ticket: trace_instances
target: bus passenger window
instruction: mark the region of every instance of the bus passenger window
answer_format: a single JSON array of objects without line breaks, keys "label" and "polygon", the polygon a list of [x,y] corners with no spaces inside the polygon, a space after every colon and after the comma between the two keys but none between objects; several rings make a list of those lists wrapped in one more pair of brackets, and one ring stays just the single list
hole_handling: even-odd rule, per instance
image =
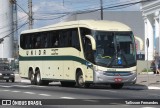
[{"label": "bus passenger window", "polygon": [[44,42],[44,47],[47,48],[48,46],[47,37],[45,37]]},{"label": "bus passenger window", "polygon": [[38,37],[36,42],[37,44],[36,43],[36,48],[40,48],[40,37]]},{"label": "bus passenger window", "polygon": [[21,45],[20,43],[21,48],[26,49],[27,48],[26,35],[24,34],[23,33],[20,37],[20,41]]},{"label": "bus passenger window", "polygon": [[36,48],[35,47],[36,40],[34,35],[30,34],[31,38],[30,44],[31,42],[30,47],[32,49]]},{"label": "bus passenger window", "polygon": [[72,34],[72,39],[71,42],[72,40],[71,44],[72,42],[72,47],[76,48],[76,49],[80,50],[80,45],[78,33],[77,29],[75,30],[73,30],[71,36]]},{"label": "bus passenger window", "polygon": [[54,43],[54,46],[57,47],[58,47],[58,43],[59,43],[57,39],[56,39]]}]

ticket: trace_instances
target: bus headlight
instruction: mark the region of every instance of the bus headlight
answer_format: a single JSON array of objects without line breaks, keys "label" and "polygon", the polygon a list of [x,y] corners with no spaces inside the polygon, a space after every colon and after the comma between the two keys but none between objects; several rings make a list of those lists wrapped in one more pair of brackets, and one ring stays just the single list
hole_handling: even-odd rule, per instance
[{"label": "bus headlight", "polygon": [[1,73],[0,73],[1,76],[3,74]]}]

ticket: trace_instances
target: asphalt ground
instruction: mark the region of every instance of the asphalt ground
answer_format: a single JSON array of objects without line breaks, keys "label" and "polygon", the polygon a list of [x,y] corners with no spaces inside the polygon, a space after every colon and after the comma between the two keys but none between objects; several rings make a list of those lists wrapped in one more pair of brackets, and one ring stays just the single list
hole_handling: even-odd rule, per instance
[{"label": "asphalt ground", "polygon": [[[139,74],[138,73],[137,78],[136,84],[125,84],[123,88],[130,89],[139,89],[137,90],[141,89],[139,90],[143,89],[141,90],[145,89],[145,90],[147,89],[160,90],[160,74]],[[16,74],[16,80],[14,81],[19,82],[25,83],[29,83],[31,82],[27,79],[21,78],[17,72]],[[54,83],[49,83],[52,84],[61,84],[58,82],[52,82]]]}]

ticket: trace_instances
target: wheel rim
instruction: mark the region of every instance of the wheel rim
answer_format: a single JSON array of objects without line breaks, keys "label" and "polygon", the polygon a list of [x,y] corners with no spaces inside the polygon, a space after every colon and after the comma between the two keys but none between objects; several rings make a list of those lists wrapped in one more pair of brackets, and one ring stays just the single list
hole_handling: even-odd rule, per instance
[{"label": "wheel rim", "polygon": [[40,81],[40,74],[38,72],[37,76],[36,80],[37,78],[37,83],[41,82]]},{"label": "wheel rim", "polygon": [[31,81],[35,80],[34,79],[34,74],[31,74]]},{"label": "wheel rim", "polygon": [[81,87],[82,85],[83,87],[84,83],[83,75],[80,75],[78,79],[78,82]]}]

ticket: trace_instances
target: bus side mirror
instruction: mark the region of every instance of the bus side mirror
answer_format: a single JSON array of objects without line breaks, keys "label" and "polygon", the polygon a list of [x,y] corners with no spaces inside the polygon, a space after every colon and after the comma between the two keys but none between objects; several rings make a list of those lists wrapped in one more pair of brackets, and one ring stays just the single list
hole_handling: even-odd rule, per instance
[{"label": "bus side mirror", "polygon": [[96,50],[96,42],[94,38],[92,37],[94,36],[88,35],[85,36],[91,41],[92,49],[92,50]]}]

